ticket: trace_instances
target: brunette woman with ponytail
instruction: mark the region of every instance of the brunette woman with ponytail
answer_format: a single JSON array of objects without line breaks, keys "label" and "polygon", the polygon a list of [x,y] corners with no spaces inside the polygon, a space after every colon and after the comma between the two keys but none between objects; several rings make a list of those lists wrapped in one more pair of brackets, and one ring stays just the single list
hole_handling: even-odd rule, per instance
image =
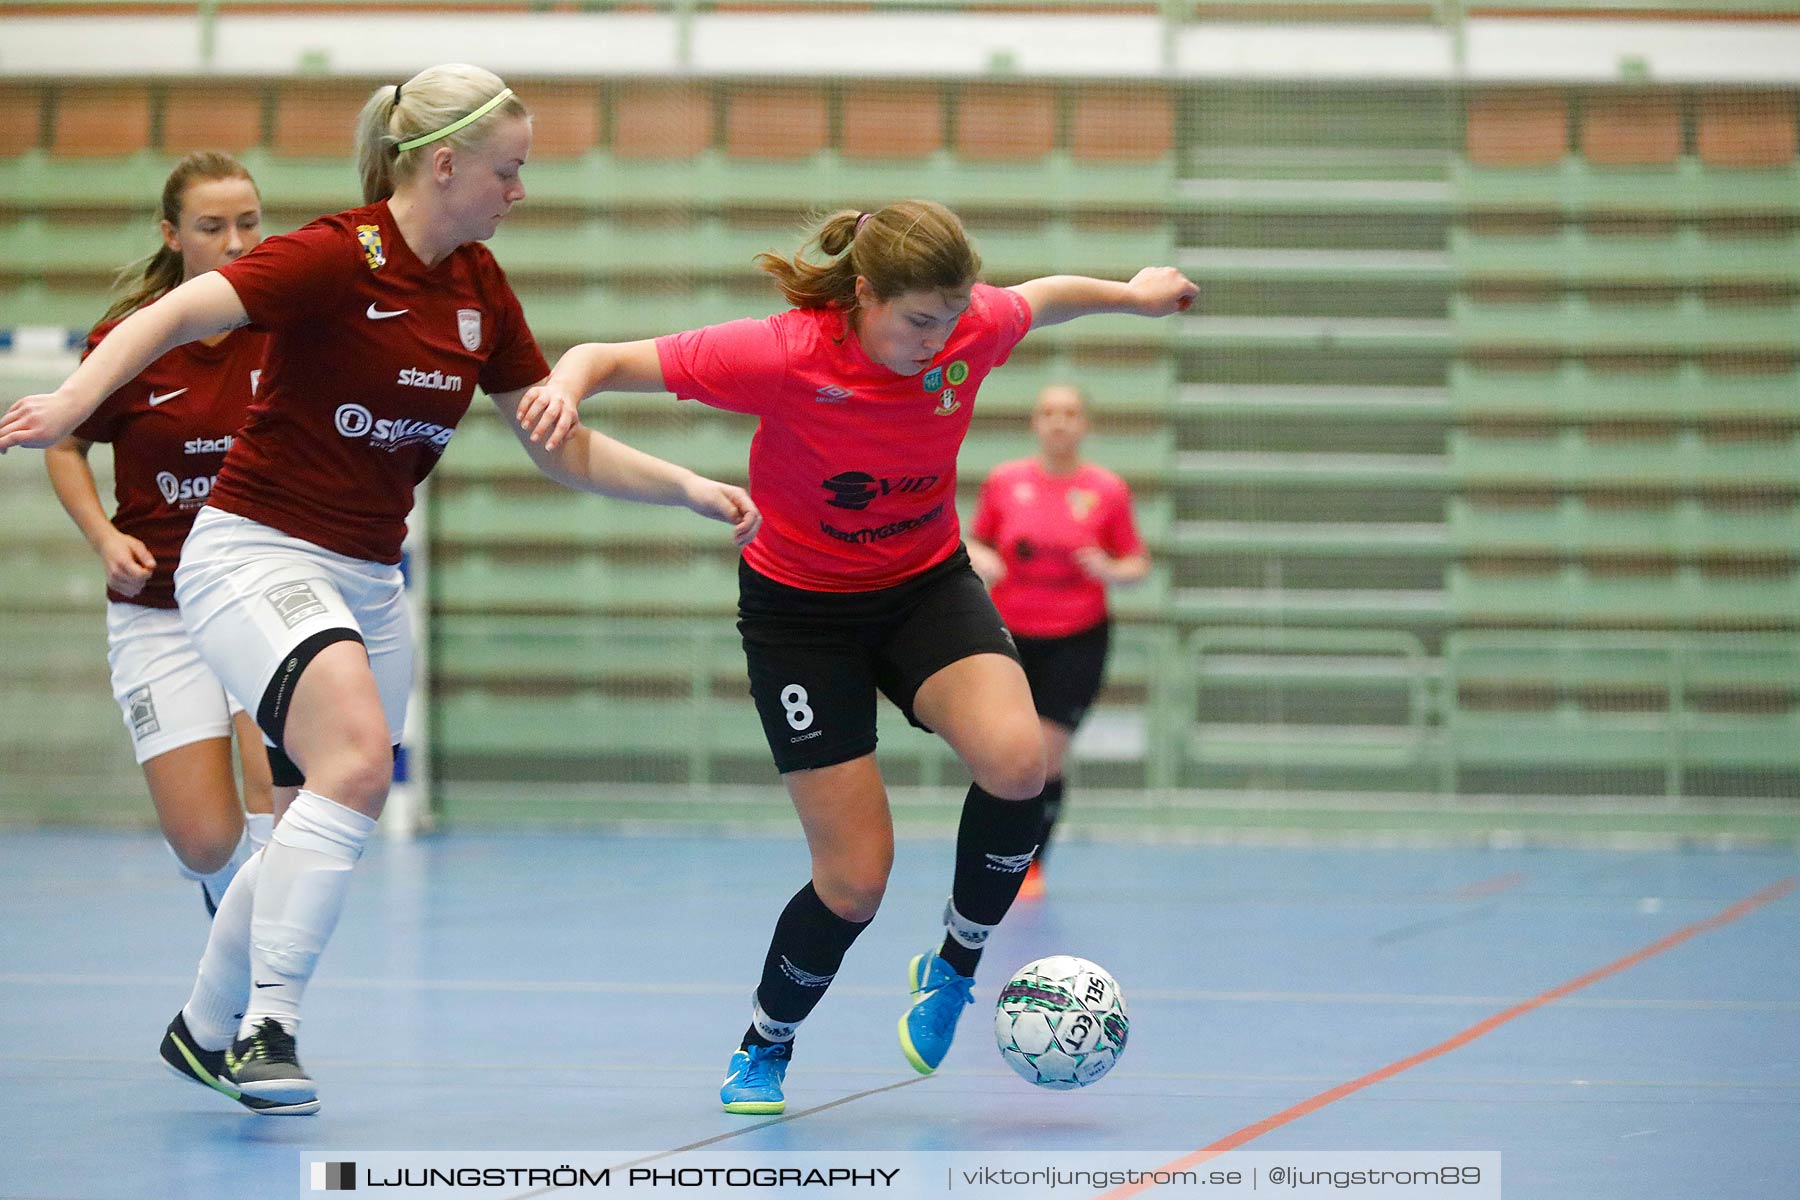
[{"label": "brunette woman with ponytail", "polygon": [[596,391],[661,391],[761,417],[750,450],[750,489],[766,520],[740,563],[740,621],[751,690],[773,755],[808,840],[813,874],[780,914],[753,1000],[752,1017],[719,1093],[726,1112],[779,1114],[795,1030],[824,994],[850,945],[876,913],[893,859],[893,824],[876,759],[876,692],[884,693],[916,726],[944,737],[975,777],[963,807],[942,943],[913,958],[907,970],[912,1002],[898,1022],[900,1048],[916,1070],[931,1074],[947,1053],[984,943],[1014,900],[1042,829],[1045,749],[1032,695],[1010,637],[961,545],[955,507],[956,461],[982,381],[1030,330],[1103,311],[1160,317],[1188,307],[1197,288],[1171,267],[1144,268],[1127,283],[1058,275],[1002,289],[979,283],[980,260],[955,213],[931,201],[910,199],[871,211],[844,210],[825,217],[812,238],[821,258],[765,254],[756,259],[795,308],[764,320],[743,320],[648,341],[577,346],[528,397],[571,404]]},{"label": "brunette woman with ponytail", "polygon": [[[238,867],[270,836],[271,778],[261,733],[203,660],[181,623],[172,585],[181,547],[253,398],[268,339],[260,332],[236,329],[172,350],[115,389],[73,434],[45,451],[52,487],[100,559],[107,581],[107,625],[112,684],[166,840],[183,875],[200,883],[207,912],[214,912]],[[245,168],[226,153],[188,154],[169,174],[161,195],[158,250],[120,274],[121,294],[86,339],[89,353],[125,318],[183,283],[238,259],[262,240],[261,207],[256,186]],[[87,457],[95,442],[112,443],[116,508],[108,519]],[[244,782],[243,806],[234,777],[231,741],[235,732]]]}]

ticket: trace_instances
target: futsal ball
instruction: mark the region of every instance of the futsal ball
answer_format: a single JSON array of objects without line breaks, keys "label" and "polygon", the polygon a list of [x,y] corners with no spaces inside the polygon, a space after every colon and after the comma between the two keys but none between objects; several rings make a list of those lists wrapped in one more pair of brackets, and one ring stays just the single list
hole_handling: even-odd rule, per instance
[{"label": "futsal ball", "polygon": [[1028,962],[1002,989],[995,1014],[996,1040],[1003,1057],[1021,1077],[1038,1086],[1056,1090],[1068,1090],[1092,1084],[1110,1071],[1125,1048],[1129,1023],[1125,1000],[1113,976],[1096,964],[1078,957],[1059,955]]}]

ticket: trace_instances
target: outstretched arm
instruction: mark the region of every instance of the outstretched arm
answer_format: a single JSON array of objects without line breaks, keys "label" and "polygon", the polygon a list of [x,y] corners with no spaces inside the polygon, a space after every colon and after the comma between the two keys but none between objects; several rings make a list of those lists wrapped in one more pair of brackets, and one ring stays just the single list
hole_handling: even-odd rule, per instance
[{"label": "outstretched arm", "polygon": [[[599,391],[657,392],[666,390],[659,360],[653,340],[624,343],[589,343],[577,345],[565,353],[547,378],[515,395],[518,404],[502,406],[509,416],[516,416],[517,425],[530,432],[530,441],[542,440],[548,449],[556,449],[576,420],[578,402]],[[559,421],[559,413],[568,415]]]},{"label": "outstretched arm", "polygon": [[1174,267],[1147,267],[1139,271],[1128,283],[1069,275],[1042,277],[1013,287],[1032,307],[1032,329],[1045,328],[1088,315],[1115,313],[1160,317],[1188,309],[1199,289]]},{"label": "outstretched arm", "polygon": [[540,471],[563,486],[616,498],[661,505],[680,505],[704,516],[733,526],[734,541],[741,547],[752,539],[762,517],[744,489],[704,478],[692,471],[645,453],[578,424],[559,437],[535,441],[535,432],[543,422],[573,411],[567,390],[556,386],[554,373],[549,379],[528,389],[493,396],[494,403],[512,420],[514,431]]},{"label": "outstretched arm", "polygon": [[159,300],[133,313],[112,330],[55,392],[25,397],[12,405],[0,419],[0,454],[14,446],[46,448],[64,439],[112,393],[174,347],[248,324],[248,315],[234,288],[217,272],[209,272],[179,286]]}]

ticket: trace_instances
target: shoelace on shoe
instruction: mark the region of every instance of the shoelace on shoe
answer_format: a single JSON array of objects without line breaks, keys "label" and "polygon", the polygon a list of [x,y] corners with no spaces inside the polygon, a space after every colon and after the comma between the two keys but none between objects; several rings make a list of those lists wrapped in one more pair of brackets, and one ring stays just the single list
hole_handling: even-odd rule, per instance
[{"label": "shoelace on shoe", "polygon": [[776,1063],[786,1063],[791,1057],[791,1050],[784,1046],[750,1047],[747,1052],[748,1061],[743,1080],[745,1086],[760,1086],[774,1081]]},{"label": "shoelace on shoe", "polygon": [[928,993],[934,999],[940,992],[961,996],[961,1004],[955,1004],[947,1002],[931,1004],[926,1010],[926,1015],[933,1032],[941,1032],[948,1028],[953,1028],[960,1014],[960,1007],[973,1004],[972,988],[974,980],[970,976],[953,975],[950,979]]},{"label": "shoelace on shoe", "polygon": [[251,1046],[244,1055],[236,1060],[240,1063],[261,1059],[272,1062],[297,1062],[296,1040],[275,1018],[265,1018],[253,1032]]}]

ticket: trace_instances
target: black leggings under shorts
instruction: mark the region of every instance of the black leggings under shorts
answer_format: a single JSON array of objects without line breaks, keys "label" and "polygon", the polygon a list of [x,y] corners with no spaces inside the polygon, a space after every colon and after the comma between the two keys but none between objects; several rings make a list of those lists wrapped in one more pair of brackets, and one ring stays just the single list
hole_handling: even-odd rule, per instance
[{"label": "black leggings under shorts", "polygon": [[897,585],[872,591],[845,593],[816,592],[781,584],[740,563],[739,628],[747,660],[750,689],[779,772],[832,766],[871,753],[876,747],[876,691],[886,695],[917,728],[926,729],[911,710],[917,691],[926,679],[947,665],[984,652],[1020,656],[961,546],[948,559]]}]

